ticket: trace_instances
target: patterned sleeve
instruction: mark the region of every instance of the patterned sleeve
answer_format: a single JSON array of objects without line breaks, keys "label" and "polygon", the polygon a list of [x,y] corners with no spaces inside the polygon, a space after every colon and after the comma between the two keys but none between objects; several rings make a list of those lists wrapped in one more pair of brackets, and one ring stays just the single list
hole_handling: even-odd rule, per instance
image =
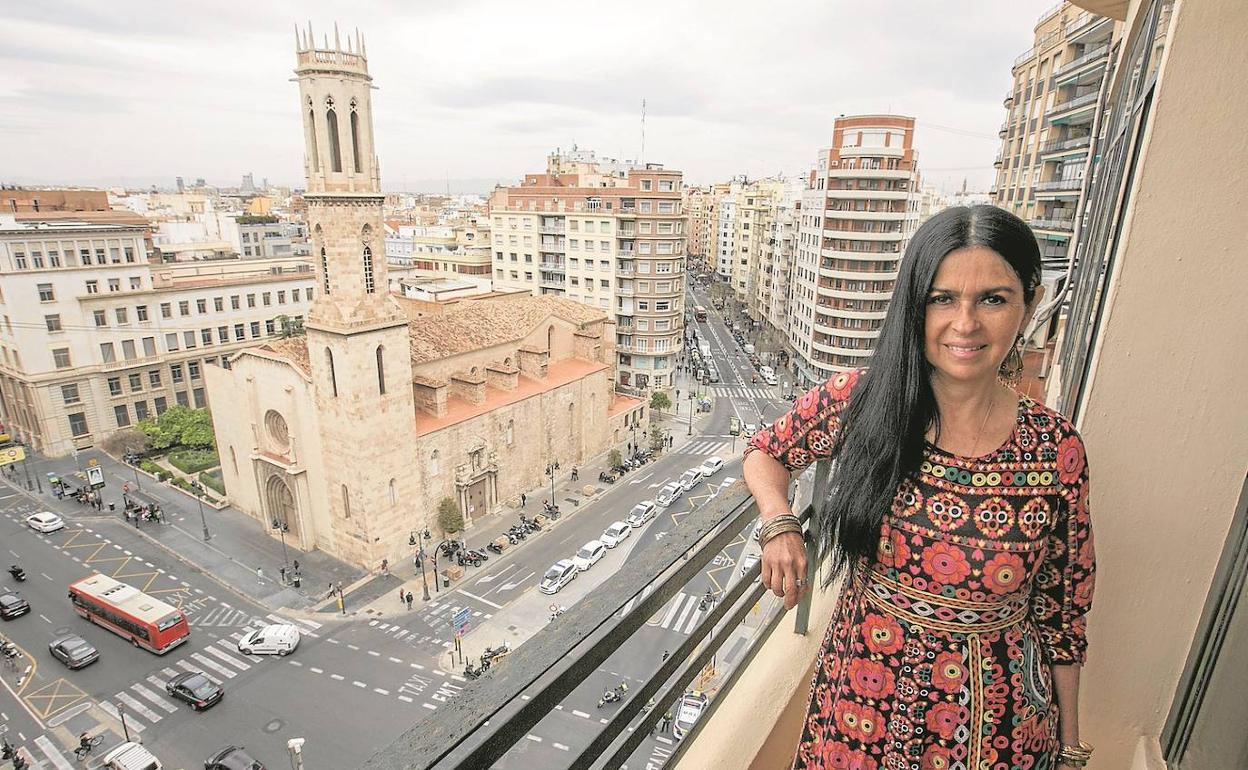
[{"label": "patterned sleeve", "polygon": [[778,460],[790,471],[802,469],[814,462],[829,457],[840,425],[840,414],[848,403],[850,394],[860,375],[859,370],[851,370],[837,375],[807,392],[796,401],[792,409],[769,426],[756,433],[745,449],[745,456],[754,451],[762,451]]},{"label": "patterned sleeve", "polygon": [[1083,441],[1072,428],[1066,427],[1057,447],[1058,478],[1062,489],[1062,502],[1052,529],[1047,537],[1045,558],[1037,579],[1037,591],[1033,598],[1033,608],[1042,639],[1049,652],[1051,662],[1059,664],[1082,664],[1086,658],[1086,615],[1091,608],[1095,582],[1095,552],[1089,505],[1089,475]]}]

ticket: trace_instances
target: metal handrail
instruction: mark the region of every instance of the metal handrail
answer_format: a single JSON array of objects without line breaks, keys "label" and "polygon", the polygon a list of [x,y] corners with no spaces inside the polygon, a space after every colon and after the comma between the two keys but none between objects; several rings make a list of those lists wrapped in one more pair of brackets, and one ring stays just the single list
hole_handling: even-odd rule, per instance
[{"label": "metal handrail", "polygon": [[[756,520],[757,508],[741,480],[686,516],[681,525],[656,548],[631,559],[629,568],[600,586],[564,614],[559,623],[548,625],[510,655],[507,663],[466,684],[462,692],[368,760],[363,770],[478,768],[492,766],[629,639],[724,548]],[[761,561],[715,606],[656,672],[630,697],[568,767],[580,770],[596,765],[607,770],[620,767],[669,705],[674,703],[748,613],[767,590],[757,580],[761,570]],[[797,633],[807,632],[810,594],[806,594],[794,619]],[[642,717],[638,729],[628,730],[652,696],[658,704]],[[827,472],[827,461],[816,467],[816,490]],[[635,598],[633,609],[619,618],[620,609]],[[805,506],[800,516],[811,518],[813,505]],[[808,578],[812,580],[816,566],[811,558]],[[652,593],[641,595],[653,581]]]},{"label": "metal handrail", "polygon": [[1092,60],[1107,55],[1110,45],[1107,43],[1087,51],[1081,56],[1073,60],[1051,74],[1054,79],[1059,78],[1063,75],[1080,67]]}]

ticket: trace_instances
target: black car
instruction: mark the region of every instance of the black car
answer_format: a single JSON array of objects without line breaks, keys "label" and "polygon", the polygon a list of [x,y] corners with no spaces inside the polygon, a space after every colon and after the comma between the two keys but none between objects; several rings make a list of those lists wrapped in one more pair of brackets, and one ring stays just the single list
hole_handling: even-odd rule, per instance
[{"label": "black car", "polygon": [[10,620],[30,612],[31,608],[28,602],[20,594],[15,591],[10,591],[0,595],[0,616],[5,620]]},{"label": "black car", "polygon": [[204,764],[205,770],[267,770],[263,764],[249,755],[243,747],[229,746],[213,754]]},{"label": "black car", "polygon": [[174,697],[185,702],[197,711],[206,709],[219,702],[224,697],[224,690],[201,673],[189,672],[178,675],[165,684],[167,692]]},{"label": "black car", "polygon": [[80,636],[74,635],[69,635],[60,638],[49,644],[49,649],[52,655],[71,669],[80,669],[98,660],[100,654],[96,648]]}]

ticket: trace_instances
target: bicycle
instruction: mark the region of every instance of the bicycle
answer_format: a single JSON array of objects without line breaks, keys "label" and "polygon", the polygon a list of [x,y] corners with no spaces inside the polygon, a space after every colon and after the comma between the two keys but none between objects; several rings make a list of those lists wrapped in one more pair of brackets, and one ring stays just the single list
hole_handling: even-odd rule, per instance
[{"label": "bicycle", "polygon": [[103,741],[103,735],[97,735],[92,737],[83,739],[79,746],[74,749],[75,758],[80,761],[84,761],[86,756],[91,753],[92,749],[100,745]]}]

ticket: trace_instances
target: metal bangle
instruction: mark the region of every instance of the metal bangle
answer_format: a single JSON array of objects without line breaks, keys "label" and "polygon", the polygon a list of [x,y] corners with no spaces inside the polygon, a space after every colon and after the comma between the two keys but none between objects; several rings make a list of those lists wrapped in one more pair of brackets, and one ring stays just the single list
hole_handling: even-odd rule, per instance
[{"label": "metal bangle", "polygon": [[794,533],[800,536],[803,530],[800,525],[796,525],[786,522],[777,527],[765,528],[760,532],[760,548],[764,547],[769,541],[782,534],[789,533]]}]

